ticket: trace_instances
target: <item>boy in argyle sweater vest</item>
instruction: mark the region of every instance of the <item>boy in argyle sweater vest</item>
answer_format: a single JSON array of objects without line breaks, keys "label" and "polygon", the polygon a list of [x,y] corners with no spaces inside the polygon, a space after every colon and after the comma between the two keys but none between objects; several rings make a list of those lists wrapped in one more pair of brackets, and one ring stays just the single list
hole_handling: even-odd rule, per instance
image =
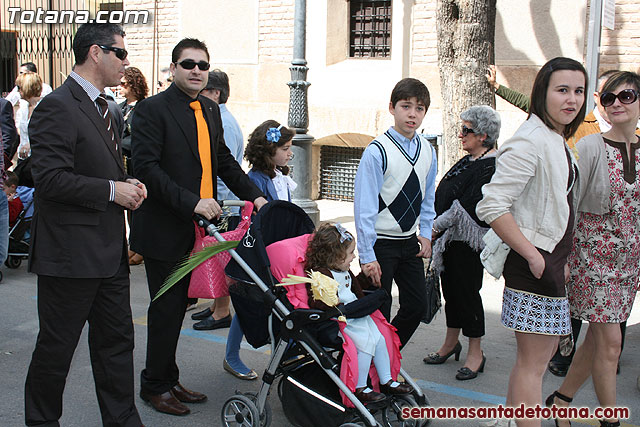
[{"label": "boy in argyle sweater vest", "polygon": [[[391,323],[395,326],[403,346],[407,343],[418,326],[426,308],[426,288],[423,259],[431,257],[431,231],[434,218],[435,180],[437,172],[437,160],[435,152],[426,138],[416,132],[424,118],[430,103],[430,96],[427,87],[417,79],[405,78],[396,84],[392,92],[389,110],[394,117],[394,125],[368,145],[363,154],[356,174],[354,204],[358,251],[362,270],[377,287],[381,286],[390,293],[393,280],[398,287],[400,308]],[[391,300],[380,309],[386,318],[390,318]]]}]

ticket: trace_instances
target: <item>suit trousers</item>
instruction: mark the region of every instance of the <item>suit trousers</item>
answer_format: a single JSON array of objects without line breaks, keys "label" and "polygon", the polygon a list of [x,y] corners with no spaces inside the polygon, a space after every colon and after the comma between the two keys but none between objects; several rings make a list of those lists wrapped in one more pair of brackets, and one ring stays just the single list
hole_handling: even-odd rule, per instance
[{"label": "suit trousers", "polygon": [[[403,348],[407,343],[419,325],[426,309],[427,300],[424,264],[422,258],[416,256],[421,248],[415,235],[406,239],[396,240],[378,238],[374,246],[376,257],[382,271],[381,283],[383,288],[391,295],[391,288],[394,280],[398,288],[399,296],[399,308],[394,319],[390,322],[396,329]],[[386,319],[390,320],[391,304],[391,298],[381,306],[381,311]]]},{"label": "suit trousers", "polygon": [[482,285],[484,272],[479,253],[474,251],[466,243],[459,241],[450,241],[443,255],[443,262],[444,270],[440,277],[443,296],[446,301],[445,305],[446,323],[448,328],[461,328],[464,336],[472,338],[482,337],[485,333],[485,323],[482,299],[480,293]]},{"label": "suit trousers", "polygon": [[25,384],[25,413],[26,425],[60,426],[58,420],[62,414],[62,397],[70,365],[85,322],[89,324],[88,337],[91,362],[103,426],[138,426],[142,424],[135,405],[134,394],[133,363],[134,333],[130,303],[130,288],[128,264],[123,250],[122,262],[115,276],[105,279],[90,279],[64,278],[38,275],[38,313],[40,328]]},{"label": "suit trousers", "polygon": [[[175,386],[179,379],[179,371],[176,361],[176,352],[179,337],[186,310],[188,288],[191,275],[189,274],[165,293],[157,300],[150,303],[148,310],[147,343],[147,349],[145,369],[141,372],[141,387],[146,393],[154,395],[165,393]],[[164,281],[174,268],[177,262],[169,262],[145,257],[145,267],[150,295],[152,299],[161,287]]]}]

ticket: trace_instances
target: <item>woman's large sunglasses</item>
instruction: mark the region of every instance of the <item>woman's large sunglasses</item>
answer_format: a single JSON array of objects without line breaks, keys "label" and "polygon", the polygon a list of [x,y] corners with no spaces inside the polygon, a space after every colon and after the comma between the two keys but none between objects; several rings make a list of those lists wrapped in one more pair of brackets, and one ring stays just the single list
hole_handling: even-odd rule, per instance
[{"label": "woman's large sunglasses", "polygon": [[195,62],[195,61],[188,59],[187,59],[180,62],[176,62],[176,64],[187,70],[190,70],[197,66],[201,71],[205,71],[209,70],[210,66],[209,62],[203,61]]},{"label": "woman's large sunglasses", "polygon": [[631,89],[627,89],[620,91],[617,95],[613,93],[609,92],[603,93],[600,97],[600,101],[603,107],[608,107],[614,104],[617,98],[622,104],[631,104],[635,102],[638,98],[638,94],[635,90]]},{"label": "woman's large sunglasses", "polygon": [[470,133],[474,134],[475,133],[473,129],[471,128],[469,128],[462,124],[461,133],[463,136],[467,136]]},{"label": "woman's large sunglasses", "polygon": [[123,49],[125,48],[120,48],[112,46],[99,45],[97,46],[103,50],[110,51],[114,52],[115,56],[119,59],[123,61],[127,58],[128,54],[127,50]]}]

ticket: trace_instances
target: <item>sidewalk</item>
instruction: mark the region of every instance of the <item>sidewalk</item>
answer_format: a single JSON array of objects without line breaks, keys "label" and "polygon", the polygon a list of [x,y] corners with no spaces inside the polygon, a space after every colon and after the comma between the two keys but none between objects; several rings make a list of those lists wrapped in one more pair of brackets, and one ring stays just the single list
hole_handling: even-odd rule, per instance
[{"label": "sidewalk", "polygon": [[[452,359],[441,365],[424,365],[422,359],[426,354],[439,348],[446,328],[444,314],[440,312],[430,325],[421,325],[403,353],[403,366],[425,391],[432,406],[483,406],[504,403],[509,373],[514,362],[515,341],[512,333],[500,325],[502,282],[486,276],[482,292],[485,309],[487,334],[483,339],[483,348],[487,357],[486,371],[473,380],[462,382],[455,380],[456,370],[463,366],[467,343],[462,339],[463,353],[459,363]],[[0,372],[2,391],[0,405],[0,425],[13,427],[24,425],[23,397],[25,377],[38,330],[36,299],[36,277],[26,271],[26,262],[18,269],[12,271],[3,266],[4,279],[0,286]],[[178,352],[181,380],[186,387],[206,393],[210,401],[199,405],[190,405],[192,413],[184,418],[157,413],[137,398],[138,409],[146,426],[220,426],[220,410],[225,400],[236,391],[258,391],[259,383],[238,380],[222,370],[227,329],[212,331],[194,331],[188,314],[184,322]],[[64,399],[64,412],[61,425],[71,427],[96,427],[101,425],[89,359],[86,329],[77,348],[68,379]],[[631,407],[631,417],[626,426],[640,426],[640,393],[636,387],[636,380],[639,373],[640,314],[637,306],[629,320],[625,348],[621,361],[621,373],[618,377],[618,405]],[[144,365],[146,350],[146,310],[149,302],[144,265],[131,268],[131,302],[136,334],[136,347],[134,353],[136,391],[139,390],[139,373]],[[340,221],[353,233],[352,203],[318,201],[322,220]],[[253,349],[243,342],[242,359],[260,373],[266,368],[269,358],[268,349]],[[268,400],[273,412],[272,426],[288,426],[287,421],[274,388]],[[597,400],[590,380],[576,397],[576,406],[597,407]],[[478,420],[434,420],[431,426],[478,426]],[[561,379],[547,373],[544,380],[544,398],[560,385]],[[574,422],[573,426],[600,425],[593,420],[586,423]],[[544,420],[542,426],[552,426],[554,421]],[[201,300],[199,306],[203,308],[208,302]]]}]

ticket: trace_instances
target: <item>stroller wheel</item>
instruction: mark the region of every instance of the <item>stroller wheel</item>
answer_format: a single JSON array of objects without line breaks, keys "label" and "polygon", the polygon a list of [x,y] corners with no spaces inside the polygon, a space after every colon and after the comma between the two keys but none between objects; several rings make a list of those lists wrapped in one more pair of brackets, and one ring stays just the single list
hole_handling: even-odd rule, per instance
[{"label": "stroller wheel", "polygon": [[237,394],[229,398],[224,404],[222,408],[221,415],[222,425],[226,427],[236,426],[255,427],[261,426],[258,410],[251,398],[244,395]]},{"label": "stroller wheel", "polygon": [[22,260],[20,257],[14,256],[9,256],[5,262],[5,265],[9,268],[13,269],[17,269],[21,264]]},{"label": "stroller wheel", "polygon": [[411,395],[399,395],[391,397],[390,402],[388,407],[384,408],[382,414],[384,425],[388,427],[423,427],[429,424],[430,420],[408,419],[403,419],[402,414],[402,409],[405,407],[415,407],[419,405]]},{"label": "stroller wheel", "polygon": [[[272,418],[272,412],[269,403],[265,400],[265,406],[262,413],[260,415],[260,427],[266,427],[270,426]],[[257,394],[252,392],[246,392],[245,396],[249,397],[256,406],[257,411],[258,410],[257,405]]]}]

